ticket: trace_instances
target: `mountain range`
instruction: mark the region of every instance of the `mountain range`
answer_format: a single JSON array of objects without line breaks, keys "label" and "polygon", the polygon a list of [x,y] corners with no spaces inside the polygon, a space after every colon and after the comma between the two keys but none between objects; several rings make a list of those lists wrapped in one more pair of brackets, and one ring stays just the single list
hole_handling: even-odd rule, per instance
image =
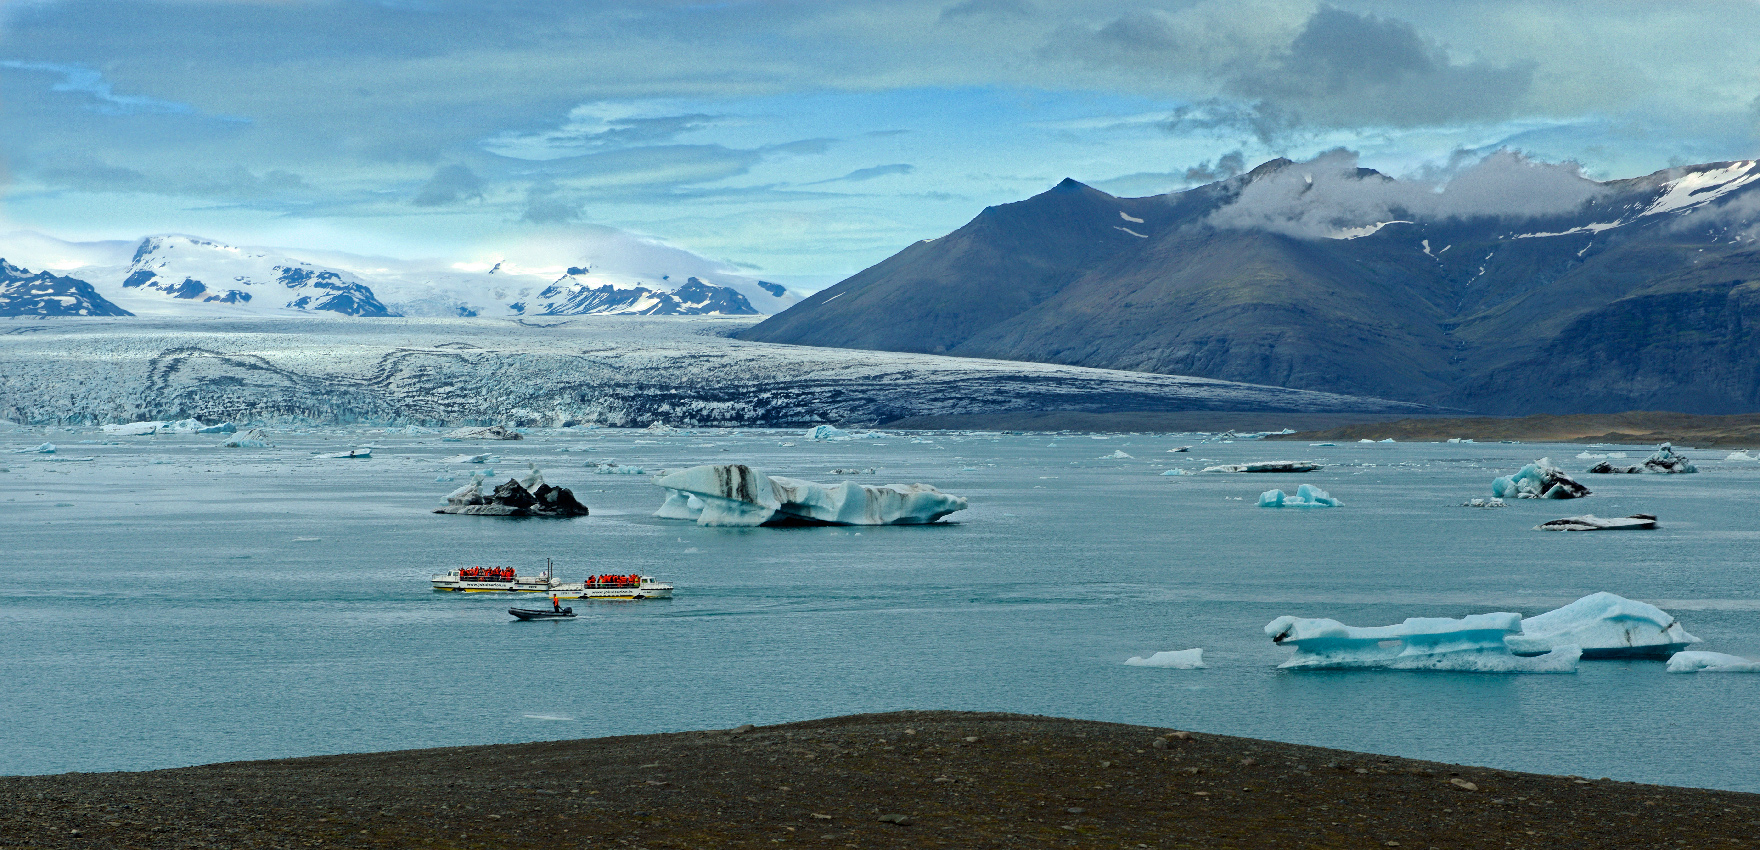
[{"label": "mountain range", "polygon": [[[0,316],[136,315],[221,317],[226,316],[326,314],[366,317],[408,316],[437,317],[561,316],[597,314],[672,315],[760,315],[780,311],[799,299],[780,285],[732,275],[699,276],[600,268],[584,264],[563,269],[525,268],[506,263],[480,264],[412,263],[326,252],[312,253],[235,246],[204,238],[181,235],[148,236],[137,243],[64,243],[33,234],[0,235],[0,258],[13,259],[0,272]],[[703,265],[679,251],[650,250],[648,260],[683,258],[690,271]],[[26,259],[38,264],[36,273],[22,267]]]},{"label": "mountain range", "polygon": [[1443,181],[1394,180],[1336,151],[1305,163],[1278,159],[1231,178],[1168,195],[1122,199],[1070,179],[1025,201],[987,208],[954,233],[918,243],[738,335],[746,340],[1023,360],[1184,375],[1411,401],[1494,414],[1600,412],[1647,409],[1724,414],[1760,409],[1760,167],[1751,161],[1677,167],[1632,179],[1597,183],[1575,171],[1499,152]]}]

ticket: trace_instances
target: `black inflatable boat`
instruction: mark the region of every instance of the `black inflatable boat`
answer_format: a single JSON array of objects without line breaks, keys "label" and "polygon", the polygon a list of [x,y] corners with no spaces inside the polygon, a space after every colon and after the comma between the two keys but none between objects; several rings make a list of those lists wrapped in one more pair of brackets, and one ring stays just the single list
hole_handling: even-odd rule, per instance
[{"label": "black inflatable boat", "polygon": [[560,610],[544,609],[510,608],[508,612],[520,620],[537,620],[571,618],[576,616],[570,606]]}]

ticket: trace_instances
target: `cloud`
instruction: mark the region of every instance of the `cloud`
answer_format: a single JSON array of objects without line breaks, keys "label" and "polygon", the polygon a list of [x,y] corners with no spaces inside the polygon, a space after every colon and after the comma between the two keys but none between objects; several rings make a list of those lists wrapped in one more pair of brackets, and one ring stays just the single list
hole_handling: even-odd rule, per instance
[{"label": "cloud", "polygon": [[467,199],[483,200],[484,182],[471,169],[464,165],[454,164],[439,168],[433,176],[418,192],[411,202],[415,206],[432,207],[451,205]]},{"label": "cloud", "polygon": [[1510,117],[1533,84],[1535,64],[1529,60],[1502,67],[1479,61],[1455,65],[1443,46],[1423,36],[1406,21],[1323,7],[1312,15],[1284,53],[1265,67],[1244,71],[1230,81],[1227,88],[1243,98],[1262,101],[1298,113],[1307,121],[1328,125],[1370,123],[1403,126],[1465,120],[1494,120]]},{"label": "cloud", "polygon": [[915,171],[915,166],[908,164],[899,163],[859,169],[850,172],[840,177],[817,182],[821,183],[838,182],[860,182],[886,176],[901,174],[909,174]]},{"label": "cloud", "polygon": [[532,185],[526,190],[525,208],[520,221],[533,224],[559,224],[580,221],[582,203],[568,197],[561,187],[549,182],[541,182]]},{"label": "cloud", "polygon": [[74,93],[86,96],[85,108],[107,115],[127,115],[143,113],[176,114],[194,114],[197,110],[188,104],[136,95],[119,95],[114,93],[112,84],[98,71],[74,65],[8,60],[0,60],[0,68],[62,75],[63,80],[51,86],[52,91]]},{"label": "cloud", "polygon": [[1037,8],[1025,0],[965,0],[945,8],[940,15],[940,20],[944,22],[963,18],[996,16],[1013,17],[1031,17],[1037,13]]},{"label": "cloud", "polygon": [[1414,221],[1499,215],[1530,217],[1571,212],[1604,191],[1601,185],[1582,176],[1575,163],[1551,164],[1533,161],[1515,152],[1499,151],[1472,163],[1462,163],[1458,172],[1442,180],[1397,180],[1359,167],[1357,154],[1340,148],[1302,163],[1288,163],[1245,184],[1236,200],[1211,214],[1206,222],[1218,228],[1267,230],[1301,238],[1334,238],[1345,230],[1388,221]]}]

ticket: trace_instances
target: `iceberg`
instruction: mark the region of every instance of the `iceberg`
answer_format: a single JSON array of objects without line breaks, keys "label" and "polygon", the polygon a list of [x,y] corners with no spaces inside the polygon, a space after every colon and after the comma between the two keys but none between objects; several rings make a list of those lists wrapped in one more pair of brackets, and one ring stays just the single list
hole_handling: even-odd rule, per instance
[{"label": "iceberg", "polygon": [[1697,473],[1697,468],[1690,461],[1674,452],[1671,444],[1663,443],[1642,465],[1616,466],[1605,460],[1591,467],[1588,472],[1594,474],[1629,474],[1652,473],[1674,474],[1685,473]]},{"label": "iceberg", "polygon": [[1181,468],[1175,468],[1164,471],[1159,475],[1166,476],[1180,476],[1192,474]]},{"label": "iceberg", "polygon": [[237,434],[221,443],[220,447],[231,448],[267,448],[273,446],[261,429],[253,429],[243,434]]},{"label": "iceberg", "polygon": [[1130,666],[1157,667],[1173,669],[1198,669],[1207,667],[1202,660],[1203,648],[1194,648],[1185,650],[1157,652],[1148,657],[1134,656],[1126,660],[1124,664]]},{"label": "iceberg", "polygon": [[1321,465],[1316,463],[1293,461],[1267,461],[1239,464],[1228,464],[1206,467],[1202,472],[1231,473],[1305,473],[1320,469]]},{"label": "iceberg", "polygon": [[144,436],[157,434],[167,423],[160,421],[146,421],[122,424],[113,424],[100,426],[106,435],[115,436]]},{"label": "iceberg", "polygon": [[524,438],[518,432],[500,425],[484,427],[467,427],[459,428],[446,435],[445,439],[454,441],[475,440],[519,440]]},{"label": "iceberg", "polygon": [[1513,475],[1496,478],[1492,483],[1492,495],[1501,498],[1534,498],[1563,499],[1583,497],[1592,494],[1588,488],[1575,481],[1551,463],[1550,458],[1542,458],[1534,463],[1528,464]]},{"label": "iceberg", "polygon": [[370,459],[372,455],[372,447],[360,447],[343,452],[325,453],[318,453],[314,456],[319,459]]},{"label": "iceberg", "polygon": [[57,451],[57,447],[52,443],[46,442],[33,448],[13,450],[13,453],[24,454],[36,453],[43,454],[53,454]]},{"label": "iceberg", "polygon": [[1130,455],[1121,450],[1116,450],[1112,453],[1102,457],[1099,459],[1133,459],[1133,456]]},{"label": "iceberg", "polygon": [[1536,526],[1536,530],[1582,531],[1597,530],[1648,530],[1658,528],[1656,516],[1645,514],[1635,514],[1626,517],[1612,518],[1604,518],[1588,515],[1551,520]]},{"label": "iceberg", "polygon": [[1462,503],[1462,507],[1487,508],[1498,508],[1505,507],[1506,503],[1502,499],[1498,498],[1485,499],[1483,498],[1474,498]]},{"label": "iceberg", "polygon": [[1701,651],[1683,651],[1675,654],[1668,660],[1666,670],[1671,673],[1729,672],[1760,673],[1760,662],[1742,657],[1721,653]]},{"label": "iceberg", "polygon": [[478,464],[487,463],[492,461],[492,456],[486,453],[472,455],[468,454],[463,454],[448,458],[442,462],[451,463],[465,463]]},{"label": "iceberg", "polygon": [[1299,508],[1334,507],[1342,506],[1342,502],[1332,497],[1325,491],[1306,484],[1298,486],[1295,495],[1286,495],[1280,490],[1269,490],[1261,494],[1258,506],[1264,508],[1294,507]]},{"label": "iceberg", "polygon": [[1580,651],[1576,646],[1559,647],[1539,657],[1526,658],[1515,656],[1505,644],[1506,636],[1521,631],[1521,616],[1515,613],[1502,612],[1472,615],[1460,619],[1442,618],[1410,618],[1397,625],[1364,628],[1347,626],[1332,619],[1303,619],[1285,615],[1269,623],[1264,630],[1276,644],[1294,646],[1296,653],[1279,667],[1291,669],[1373,669],[1474,672],[1576,672]]},{"label": "iceberg", "polygon": [[832,425],[823,424],[815,426],[803,435],[804,439],[815,441],[846,441],[851,439],[851,435],[847,432]]},{"label": "iceberg", "polygon": [[589,509],[575,498],[569,489],[548,485],[534,463],[527,474],[517,479],[510,478],[486,494],[481,490],[486,478],[485,472],[473,473],[469,482],[446,495],[447,506],[437,509],[433,513],[480,516],[565,518],[589,515]]},{"label": "iceberg", "polygon": [[1760,459],[1748,454],[1744,451],[1739,450],[1728,454],[1724,460],[1727,462],[1752,462]]},{"label": "iceberg", "polygon": [[691,519],[704,526],[750,526],[788,524],[870,525],[908,525],[933,523],[968,506],[967,499],[943,493],[927,484],[864,485],[846,481],[830,486],[789,478],[768,476],[743,464],[701,465],[662,476],[655,483],[668,491],[665,501],[655,515],[662,518]]},{"label": "iceberg", "polygon": [[1665,657],[1702,640],[1685,632],[1675,618],[1654,606],[1600,591],[1568,605],[1521,621],[1520,633],[1506,637],[1505,642],[1514,654],[1526,656],[1537,655],[1567,646],[1579,647],[1584,659]]}]

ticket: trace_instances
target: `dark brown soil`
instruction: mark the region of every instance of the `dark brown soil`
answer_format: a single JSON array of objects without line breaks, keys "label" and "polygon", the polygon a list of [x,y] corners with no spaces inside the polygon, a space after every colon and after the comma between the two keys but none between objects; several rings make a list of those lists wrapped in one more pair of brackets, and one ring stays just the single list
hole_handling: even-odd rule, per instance
[{"label": "dark brown soil", "polygon": [[1431,418],[1376,422],[1364,420],[1357,424],[1285,435],[1275,435],[1267,439],[1347,441],[1393,439],[1400,441],[1443,441],[1454,437],[1484,442],[1494,441],[1650,444],[1669,442],[1699,447],[1742,448],[1760,446],[1760,413],[1722,416],[1704,416],[1667,412],[1635,411],[1616,414],[1542,415],[1517,418]]},{"label": "dark brown soil", "polygon": [[30,847],[179,847],[697,848],[797,846],[839,848],[1007,847],[1498,848],[1703,848],[1754,846],[1760,833],[1760,795],[1514,773],[1219,736],[1172,734],[1174,730],[1031,716],[948,712],[900,712],[736,730],[245,762],[160,771],[0,778],[0,845]]}]

